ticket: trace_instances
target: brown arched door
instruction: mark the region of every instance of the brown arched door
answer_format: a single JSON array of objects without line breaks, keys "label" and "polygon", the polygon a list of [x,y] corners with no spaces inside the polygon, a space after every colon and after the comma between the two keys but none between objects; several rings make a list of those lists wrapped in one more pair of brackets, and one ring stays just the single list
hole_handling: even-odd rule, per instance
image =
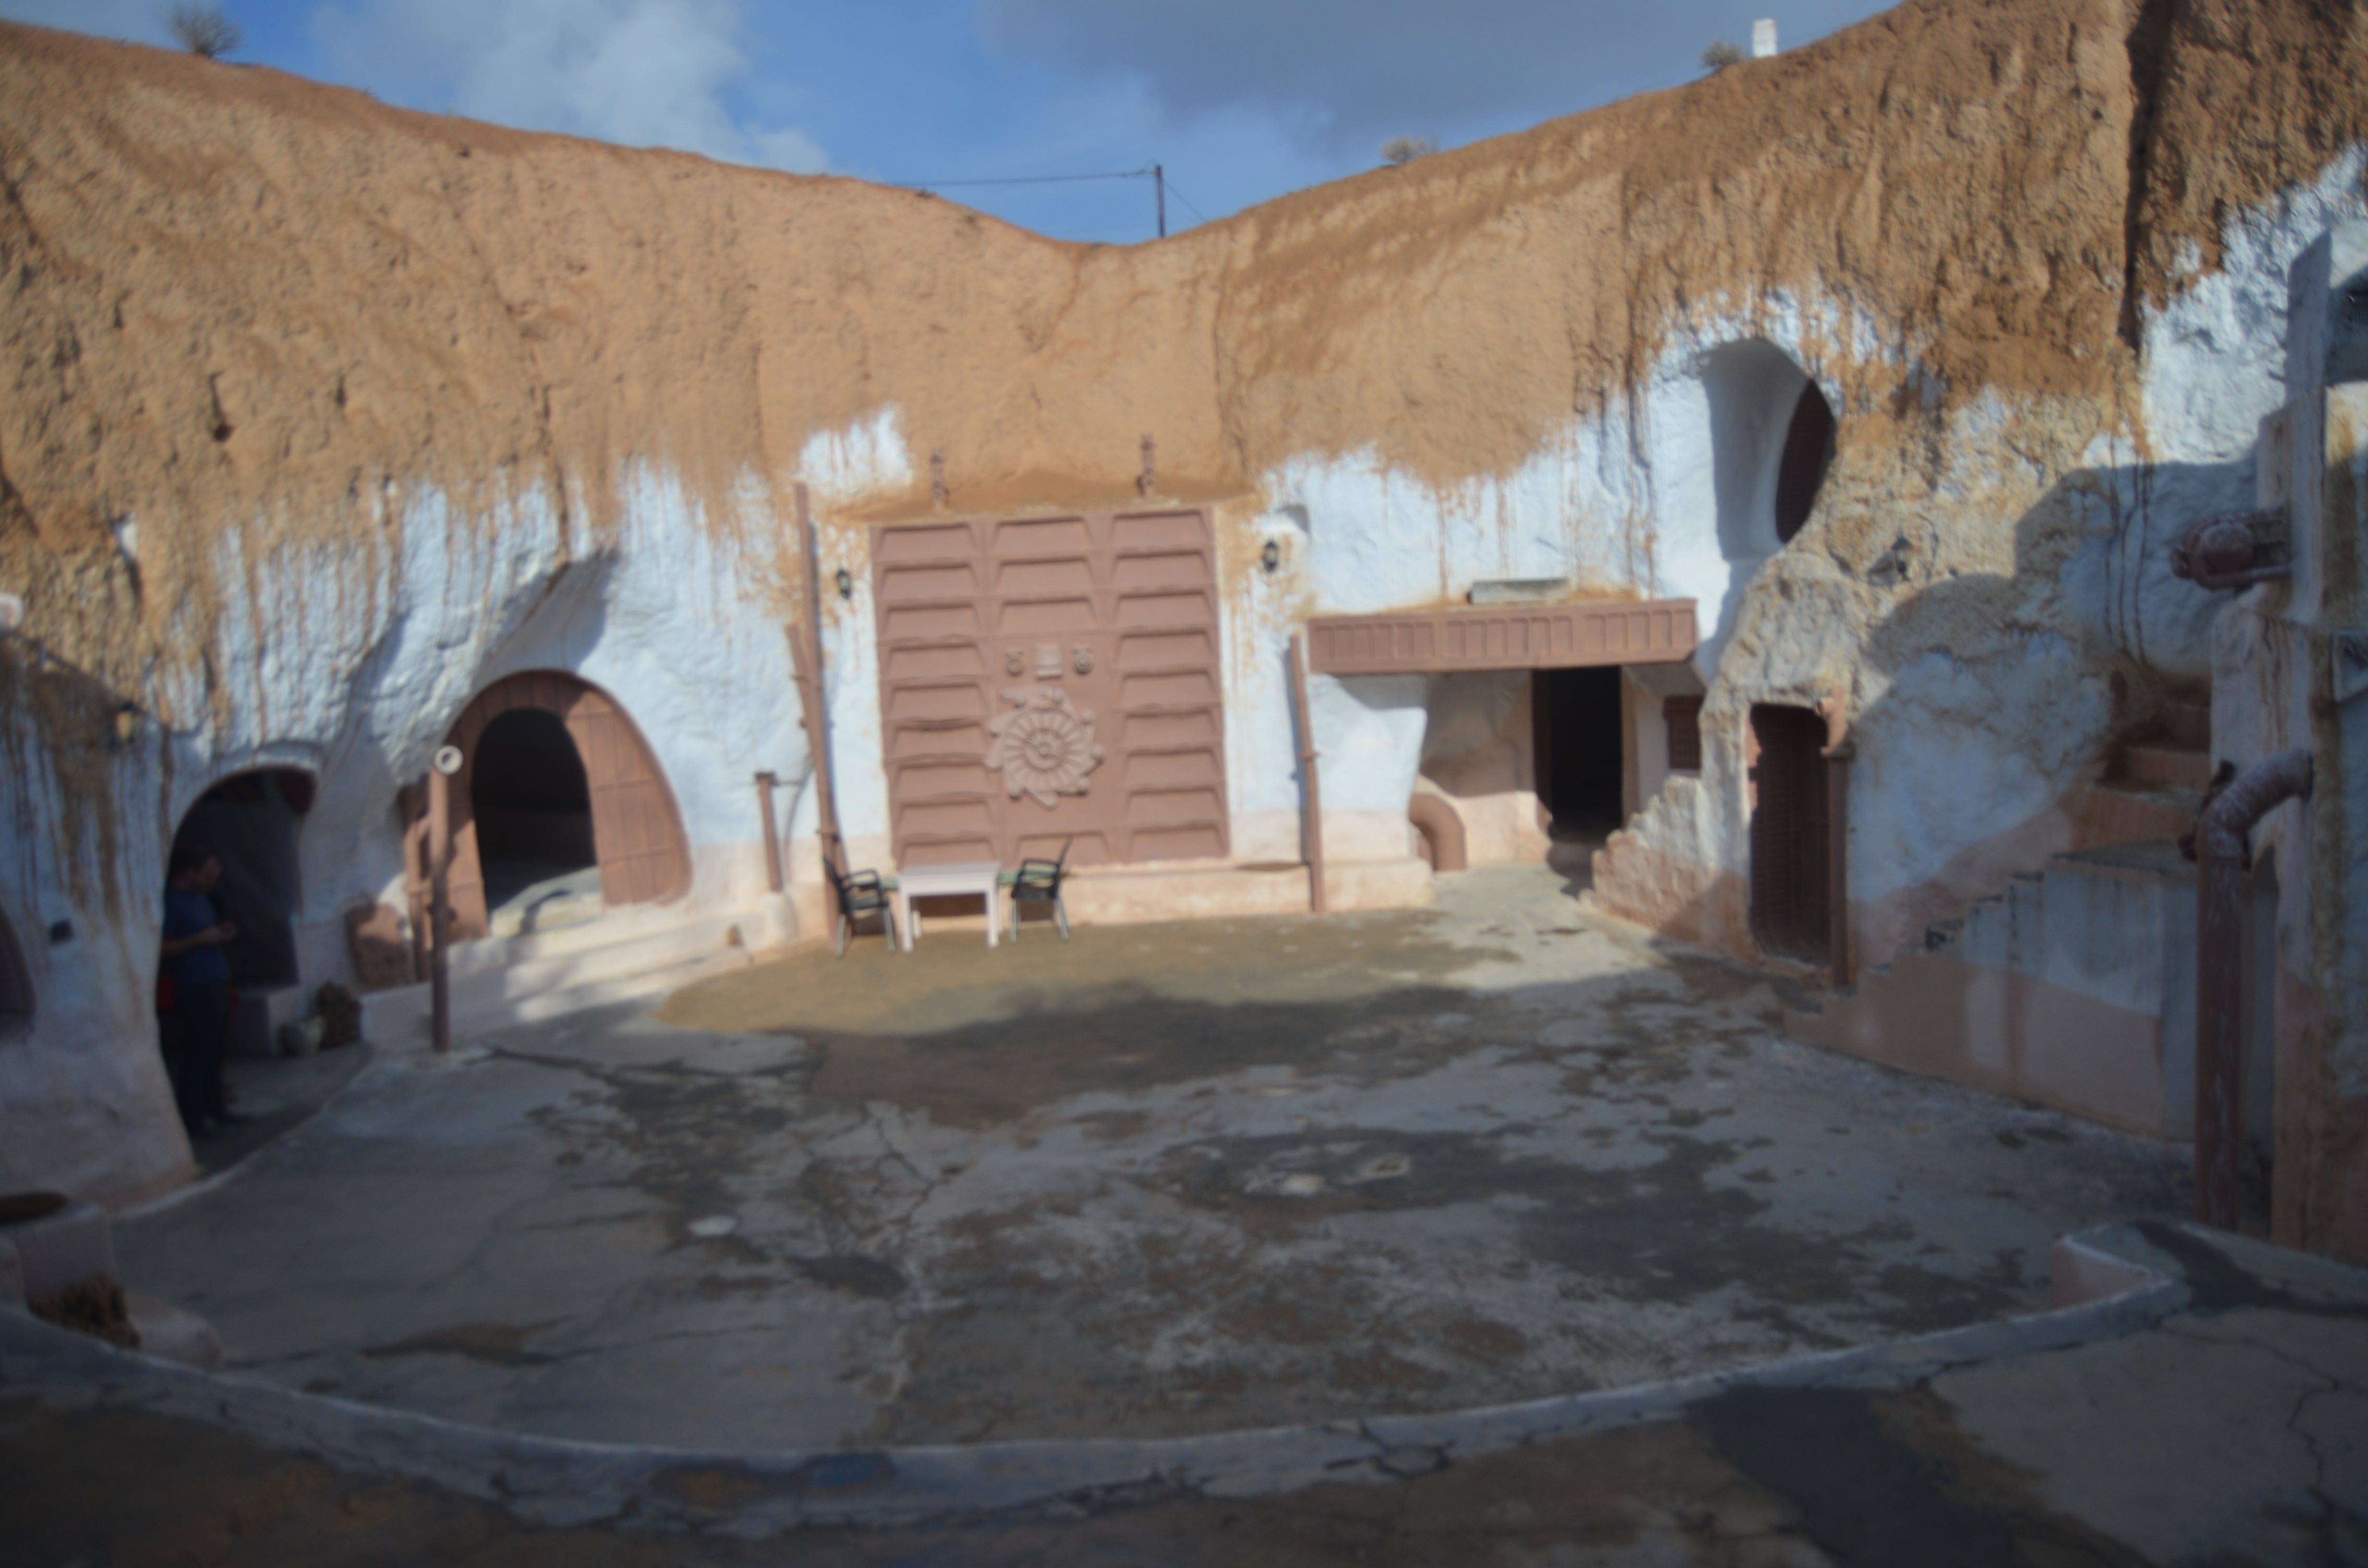
[{"label": "brown arched door", "polygon": [[[453,857],[450,883],[455,940],[475,939],[488,934],[489,921],[478,828],[472,810],[480,743],[495,719],[523,710],[553,715],[561,722],[579,760],[589,810],[592,855],[598,864],[602,900],[609,906],[671,900],[687,893],[691,880],[688,842],[673,795],[651,749],[621,707],[605,692],[570,675],[534,670],[508,676],[485,688],[461,711],[446,738],[462,752],[463,765],[451,788]],[[424,828],[414,831],[415,860],[424,856]],[[424,865],[415,865],[415,881],[424,887]]]}]

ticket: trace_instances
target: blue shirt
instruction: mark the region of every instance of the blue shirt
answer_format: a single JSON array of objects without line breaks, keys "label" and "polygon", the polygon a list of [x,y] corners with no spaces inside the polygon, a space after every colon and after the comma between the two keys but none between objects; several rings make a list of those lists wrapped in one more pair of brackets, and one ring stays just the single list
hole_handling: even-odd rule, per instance
[{"label": "blue shirt", "polygon": [[[165,893],[162,937],[170,942],[191,937],[218,924],[221,918],[211,898],[203,892],[168,887]],[[163,961],[163,971],[177,985],[227,984],[232,977],[225,948],[217,944],[190,949]]]}]

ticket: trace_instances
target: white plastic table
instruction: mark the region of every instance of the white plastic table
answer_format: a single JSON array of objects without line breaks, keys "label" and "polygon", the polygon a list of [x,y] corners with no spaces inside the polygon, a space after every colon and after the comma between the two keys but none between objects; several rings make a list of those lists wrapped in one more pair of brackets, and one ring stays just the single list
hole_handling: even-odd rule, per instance
[{"label": "white plastic table", "polygon": [[898,869],[898,909],[908,949],[917,946],[921,927],[911,903],[915,898],[976,895],[982,899],[986,914],[986,944],[991,948],[997,944],[999,926],[999,886],[1001,869],[999,862],[965,862]]}]

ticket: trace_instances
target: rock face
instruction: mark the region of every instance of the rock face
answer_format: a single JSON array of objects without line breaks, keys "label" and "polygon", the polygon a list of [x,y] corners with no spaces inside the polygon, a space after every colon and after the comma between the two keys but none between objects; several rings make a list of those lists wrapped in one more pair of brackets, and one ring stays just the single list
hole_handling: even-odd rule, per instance
[{"label": "rock face", "polygon": [[[766,877],[750,773],[781,778],[784,831],[814,831],[789,645],[805,602],[794,486],[804,484],[846,596],[824,595],[839,814],[860,852],[888,832],[868,551],[875,525],[930,514],[933,452],[953,513],[1133,506],[1142,436],[1156,436],[1159,496],[1208,509],[1216,530],[1232,854],[1246,863],[1294,854],[1298,794],[1280,650],[1306,616],[1435,605],[1494,579],[1562,579],[1581,592],[1697,600],[1700,762],[1647,795],[1598,869],[1611,905],[1747,955],[1752,707],[1825,704],[1847,714],[1854,746],[1847,912],[1861,949],[1876,953],[2068,840],[2066,801],[2118,735],[2209,678],[2208,598],[2169,576],[2169,548],[2193,517],[2253,498],[2255,424],[2278,403],[2285,267],[2332,220],[2362,210],[2368,24],[2356,5],[1967,1],[1907,5],[1812,46],[1508,137],[1304,192],[1166,242],[1125,249],[1053,243],[929,197],[414,115],[280,74],[1,27],[0,589],[25,597],[25,627],[0,646],[0,801],[24,846],[0,896],[29,984],[29,1022],[0,1043],[0,1179],[123,1198],[187,1172],[147,1016],[163,857],[184,811],[216,780],[263,765],[311,772],[296,944],[306,983],[353,978],[347,912],[405,904],[397,798],[474,693],[518,670],[570,671],[631,712],[674,791],[701,908],[747,903]],[[1524,715],[1473,683],[1316,676],[1311,699],[1337,839],[1397,856],[1429,730],[1518,754]],[[1835,417],[1831,464],[1803,520],[1778,516],[1790,426],[1811,391]],[[1497,807],[1474,841],[1535,853],[1534,829]]]}]

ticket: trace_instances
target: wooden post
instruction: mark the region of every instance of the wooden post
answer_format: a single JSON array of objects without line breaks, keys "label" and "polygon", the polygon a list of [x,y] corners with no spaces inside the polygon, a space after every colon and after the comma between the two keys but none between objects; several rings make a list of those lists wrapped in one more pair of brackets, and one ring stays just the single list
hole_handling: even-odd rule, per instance
[{"label": "wooden post", "polygon": [[795,503],[804,546],[807,595],[807,625],[804,637],[792,639],[793,654],[798,655],[802,700],[815,778],[819,840],[824,859],[831,868],[839,869],[839,825],[836,812],[822,639],[822,599],[818,531],[812,517],[808,489],[802,482],[794,487]]},{"label": "wooden post", "polygon": [[780,841],[774,812],[774,804],[778,780],[777,775],[770,771],[760,771],[754,775],[758,800],[768,880],[768,890],[776,895],[783,892],[785,883]]},{"label": "wooden post", "polygon": [[1295,635],[1289,641],[1288,654],[1294,731],[1303,778],[1303,857],[1309,869],[1311,912],[1327,913],[1320,791],[1317,759],[1313,734],[1313,720],[1309,706],[1301,638]]},{"label": "wooden post", "polygon": [[1828,863],[1827,867],[1830,968],[1832,985],[1838,990],[1850,988],[1853,982],[1848,891],[1849,782],[1855,747],[1849,736],[1849,714],[1845,689],[1837,687],[1819,710],[1827,726],[1827,743],[1821,752],[1827,762]]},{"label": "wooden post", "polygon": [[449,901],[449,875],[452,846],[450,803],[451,775],[458,772],[460,755],[456,747],[445,746],[438,752],[428,776],[428,831],[431,1012],[431,1039],[436,1052],[450,1051],[451,1020],[450,965],[450,912]]}]

